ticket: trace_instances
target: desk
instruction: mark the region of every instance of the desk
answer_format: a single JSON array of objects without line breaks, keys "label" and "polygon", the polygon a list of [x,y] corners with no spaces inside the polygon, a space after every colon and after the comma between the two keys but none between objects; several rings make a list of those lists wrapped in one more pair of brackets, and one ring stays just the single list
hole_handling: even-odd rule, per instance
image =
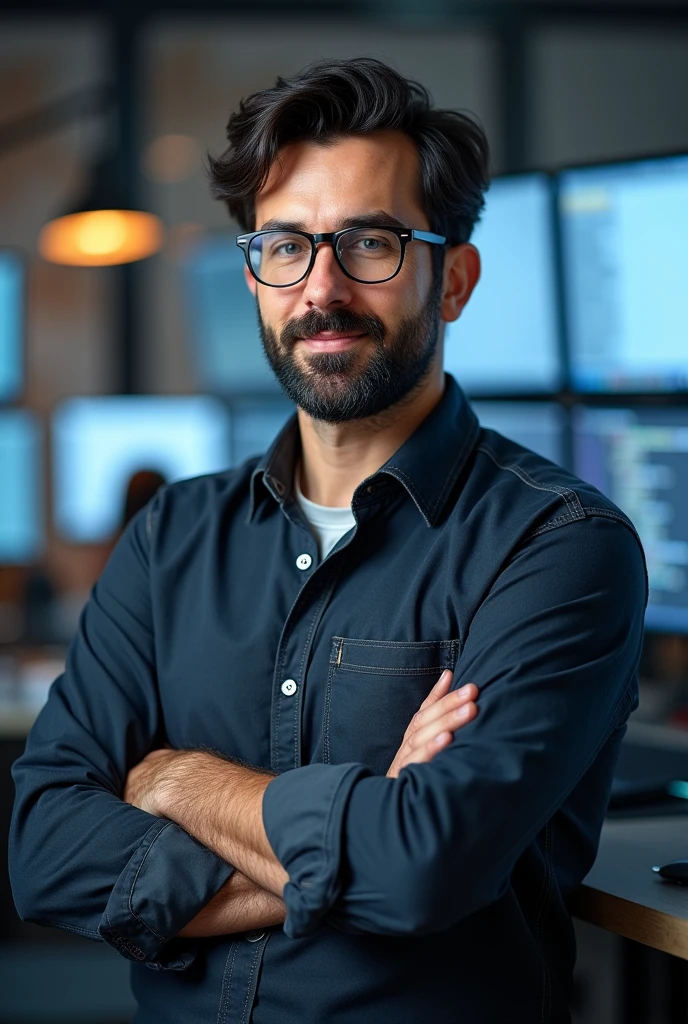
[{"label": "desk", "polygon": [[684,959],[688,960],[688,888],[665,882],[651,870],[654,865],[688,857],[688,816],[641,818],[605,821],[599,851],[594,865],[569,907],[574,916],[624,937]]}]

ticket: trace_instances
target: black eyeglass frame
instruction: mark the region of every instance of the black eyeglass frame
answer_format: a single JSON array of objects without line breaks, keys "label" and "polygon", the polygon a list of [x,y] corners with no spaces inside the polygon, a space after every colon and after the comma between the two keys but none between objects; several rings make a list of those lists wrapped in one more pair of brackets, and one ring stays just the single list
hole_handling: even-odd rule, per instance
[{"label": "black eyeglass frame", "polygon": [[[400,271],[404,262],[406,246],[412,239],[439,245],[446,245],[446,236],[422,230],[377,224],[368,226],[364,225],[342,229],[334,232],[310,233],[300,230],[272,228],[236,236],[236,244],[243,250],[247,266],[254,279],[265,286],[278,288],[293,287],[305,279],[312,270],[317,254],[317,245],[324,242],[331,244],[337,265],[349,279],[365,284],[380,284],[393,279]],[[339,239],[348,233],[368,230],[382,230],[394,233],[399,239],[401,247],[399,265],[394,273],[388,277],[373,281],[361,280],[350,273],[342,263],[337,250]],[[249,253],[251,242],[258,236],[281,231],[306,238],[311,244],[311,257],[306,270],[297,280],[288,284],[270,284],[259,277],[251,265]]]}]

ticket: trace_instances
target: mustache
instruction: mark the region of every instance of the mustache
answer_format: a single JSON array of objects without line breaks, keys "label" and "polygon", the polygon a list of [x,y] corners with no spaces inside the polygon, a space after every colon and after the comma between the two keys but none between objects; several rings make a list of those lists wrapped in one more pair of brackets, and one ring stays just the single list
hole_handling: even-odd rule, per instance
[{"label": "mustache", "polygon": [[318,310],[311,310],[302,317],[293,318],[286,323],[280,334],[280,341],[286,346],[292,347],[298,340],[312,337],[322,332],[365,332],[378,344],[382,344],[385,334],[384,324],[379,318],[371,314],[358,313],[345,309],[324,313]]}]

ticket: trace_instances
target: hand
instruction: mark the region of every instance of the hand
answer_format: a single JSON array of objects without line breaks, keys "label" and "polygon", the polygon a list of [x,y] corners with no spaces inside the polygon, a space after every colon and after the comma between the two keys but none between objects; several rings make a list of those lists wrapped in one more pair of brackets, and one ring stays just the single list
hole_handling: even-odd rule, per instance
[{"label": "hand", "polygon": [[387,773],[387,777],[396,778],[402,768],[409,764],[430,762],[436,754],[451,743],[455,731],[476,717],[478,709],[475,701],[478,695],[478,687],[471,682],[458,690],[448,692],[453,676],[450,670],[443,673],[410,722],[398,751]]},{"label": "hand", "polygon": [[167,748],[151,751],[141,762],[130,770],[126,779],[122,800],[152,814],[160,816],[156,799],[156,787],[159,787],[163,772],[179,757],[181,752]]}]

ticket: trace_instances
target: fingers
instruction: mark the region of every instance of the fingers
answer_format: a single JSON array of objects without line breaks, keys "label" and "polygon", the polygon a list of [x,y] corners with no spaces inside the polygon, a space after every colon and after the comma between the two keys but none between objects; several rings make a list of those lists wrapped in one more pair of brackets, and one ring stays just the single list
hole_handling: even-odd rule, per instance
[{"label": "fingers", "polygon": [[476,717],[478,710],[476,703],[466,698],[459,707],[454,707],[417,730],[410,738],[410,746],[412,751],[427,749],[434,752],[433,744],[438,737],[443,737],[446,732],[453,734],[458,729],[472,720]]},{"label": "fingers", "polygon": [[449,746],[453,739],[455,731],[475,718],[478,710],[476,703],[469,702],[458,708],[413,735],[400,751],[389,774],[396,776],[403,767],[411,764],[428,763],[443,749]]},{"label": "fingers", "polygon": [[[439,697],[429,704],[424,703],[414,717],[411,724],[411,732],[415,733],[420,729],[442,717],[449,712],[466,704],[470,701],[475,701],[478,696],[478,687],[470,682],[458,690],[452,691]],[[436,688],[435,686],[431,694]]]},{"label": "fingers", "polygon": [[448,692],[453,676],[450,670],[443,671],[438,680],[420,706],[419,711],[424,709],[435,703]]},{"label": "fingers", "polygon": [[473,684],[468,684],[457,691],[452,691],[419,711],[413,719],[392,765],[392,774],[396,775],[405,765],[415,763],[426,763],[432,760],[434,756],[452,742],[455,732],[476,717],[478,710],[475,700],[478,696],[478,688]]},{"label": "fingers", "polygon": [[450,744],[456,731],[476,717],[478,708],[475,702],[479,694],[477,685],[470,683],[455,691],[448,691],[454,675],[447,669],[440,677],[410,722],[401,745],[387,774],[390,777],[397,777],[400,770],[407,764],[428,762],[442,749]]}]

